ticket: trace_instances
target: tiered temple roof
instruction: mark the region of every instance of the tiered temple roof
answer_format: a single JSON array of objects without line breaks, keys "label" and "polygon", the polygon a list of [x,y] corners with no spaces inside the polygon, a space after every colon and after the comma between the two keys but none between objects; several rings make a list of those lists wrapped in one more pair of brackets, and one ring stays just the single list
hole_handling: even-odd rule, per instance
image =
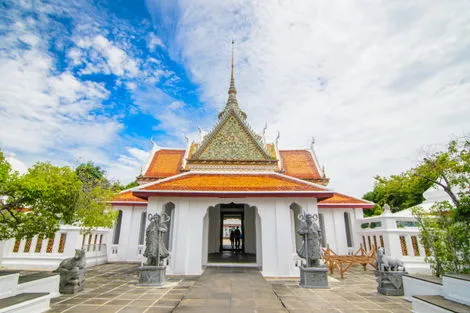
[{"label": "tiered temple roof", "polygon": [[111,203],[116,205],[121,204],[138,205],[145,204],[148,197],[154,195],[193,196],[215,196],[219,197],[230,196],[291,196],[310,197],[318,199],[320,207],[357,207],[368,208],[374,206],[369,202],[331,191],[325,187],[330,181],[320,168],[313,148],[296,150],[278,150],[277,141],[272,143],[265,142],[265,138],[253,131],[246,120],[248,116],[240,109],[236,95],[232,53],[232,69],[227,103],[219,115],[215,127],[198,141],[188,142],[186,149],[173,149],[153,147],[149,160],[138,179],[139,187],[121,192]]},{"label": "tiered temple roof", "polygon": [[134,192],[136,196],[147,197],[151,195],[195,195],[216,196],[235,195],[276,196],[288,195],[291,196],[307,196],[321,199],[331,197],[333,192],[322,186],[318,185],[277,173],[236,173],[222,172],[218,173],[200,172],[188,172],[186,173],[144,185]]}]

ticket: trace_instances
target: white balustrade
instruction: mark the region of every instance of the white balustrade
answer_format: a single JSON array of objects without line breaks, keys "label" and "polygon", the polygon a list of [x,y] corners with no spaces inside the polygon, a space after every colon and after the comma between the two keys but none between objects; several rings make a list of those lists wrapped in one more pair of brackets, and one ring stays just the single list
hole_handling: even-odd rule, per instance
[{"label": "white balustrade", "polygon": [[107,262],[107,255],[105,242],[105,238],[109,230],[107,229],[100,229],[92,231],[91,234],[82,235],[80,227],[67,225],[63,225],[51,238],[39,238],[37,235],[32,238],[18,240],[12,239],[0,242],[0,266],[7,268],[22,268],[51,269],[56,268],[63,259],[74,256],[76,249],[84,248],[86,252],[87,266],[102,264]]},{"label": "white balustrade", "polygon": [[375,247],[383,247],[386,254],[391,257],[401,259],[405,264],[407,271],[411,273],[422,272],[430,272],[430,265],[424,261],[425,255],[425,250],[419,241],[420,231],[417,225],[417,221],[411,214],[407,216],[402,214],[396,214],[389,212],[384,212],[384,214],[377,216],[360,219],[357,220],[359,232],[359,236],[362,244],[366,250],[370,250],[375,243]]}]

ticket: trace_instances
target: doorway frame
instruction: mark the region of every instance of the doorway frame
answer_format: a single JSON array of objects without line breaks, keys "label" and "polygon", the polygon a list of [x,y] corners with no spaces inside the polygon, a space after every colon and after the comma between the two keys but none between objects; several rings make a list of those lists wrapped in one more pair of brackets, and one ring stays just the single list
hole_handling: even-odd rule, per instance
[{"label": "doorway frame", "polygon": [[233,249],[224,249],[223,244],[223,231],[225,216],[227,215],[231,216],[238,215],[240,216],[241,226],[241,232],[243,237],[242,239],[240,252],[245,253],[245,236],[244,221],[245,211],[244,213],[245,208],[241,208],[241,212],[223,212],[221,208],[220,213],[220,221],[219,238],[220,242],[219,247],[219,253],[223,253],[223,251],[230,251]]}]

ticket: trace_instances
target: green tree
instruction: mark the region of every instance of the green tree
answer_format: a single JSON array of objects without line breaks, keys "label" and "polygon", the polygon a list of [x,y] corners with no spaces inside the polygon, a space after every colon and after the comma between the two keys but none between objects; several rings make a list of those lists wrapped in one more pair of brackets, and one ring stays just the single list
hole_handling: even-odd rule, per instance
[{"label": "green tree", "polygon": [[470,193],[470,138],[463,138],[459,140],[453,140],[449,143],[446,151],[438,152],[431,154],[423,159],[423,160],[416,168],[412,170],[412,175],[428,182],[434,185],[440,186],[449,196],[453,205],[457,209],[453,213],[457,214],[457,218],[464,220],[470,220],[469,209],[468,205]]},{"label": "green tree", "polygon": [[469,192],[470,178],[470,141],[465,138],[461,140],[451,140],[446,151],[434,153],[426,157],[413,171],[413,175],[426,180],[442,188],[448,195],[451,201],[438,202],[432,207],[430,212],[425,212],[418,207],[413,212],[419,223],[421,230],[421,242],[430,253],[426,260],[431,263],[434,273],[439,276],[446,272],[470,272],[470,196]]},{"label": "green tree", "polygon": [[423,193],[432,186],[437,186],[441,188],[448,194],[450,201],[444,201],[436,203],[429,212],[425,212],[418,207],[413,212],[417,219],[421,229],[420,240],[429,253],[427,259],[431,264],[435,274],[439,276],[446,272],[470,272],[470,141],[468,137],[463,137],[449,142],[446,150],[429,154],[415,167],[399,175],[393,175],[387,178],[377,176],[373,190],[364,195],[365,199],[375,202],[376,206],[373,210],[364,212],[366,216],[380,212],[382,206],[387,203],[393,207],[392,212],[422,204],[423,199]]},{"label": "green tree", "polygon": [[384,204],[389,204],[394,212],[422,203],[424,200],[423,194],[428,188],[432,186],[432,182],[417,176],[411,170],[401,174],[388,177],[375,176],[374,189],[363,196],[364,199],[374,202],[376,204],[374,208],[369,210],[364,210],[364,215],[367,216],[377,215],[382,213],[382,208]]},{"label": "green tree", "polygon": [[80,199],[76,214],[79,224],[88,232],[94,228],[99,227],[112,227],[117,215],[115,211],[107,203],[118,190],[115,190],[112,185],[105,176],[105,171],[91,162],[87,162],[77,166],[75,172],[82,185],[82,191],[80,194]]},{"label": "green tree", "polygon": [[112,185],[113,190],[120,191],[128,189],[139,186],[140,185],[136,182],[138,181],[133,181],[125,185],[122,185],[119,181],[115,181],[117,182],[114,182],[113,187]]},{"label": "green tree", "polygon": [[58,230],[61,223],[66,224],[76,223],[86,229],[103,226],[110,227],[115,219],[116,213],[105,203],[112,195],[112,190],[101,184],[95,184],[95,180],[82,181],[76,171],[68,167],[58,167],[48,163],[38,163],[29,169],[24,175],[20,175],[12,169],[0,150],[0,240],[11,238],[30,238],[36,234],[48,237]]}]

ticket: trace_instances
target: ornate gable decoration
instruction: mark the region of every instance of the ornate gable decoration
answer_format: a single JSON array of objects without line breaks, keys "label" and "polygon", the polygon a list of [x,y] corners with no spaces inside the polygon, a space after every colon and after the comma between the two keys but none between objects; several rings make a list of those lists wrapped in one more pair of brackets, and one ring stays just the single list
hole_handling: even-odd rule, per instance
[{"label": "ornate gable decoration", "polygon": [[191,157],[190,162],[199,160],[202,161],[262,161],[276,161],[268,153],[263,146],[260,139],[239,116],[232,108],[225,112],[212,132],[208,134],[196,152]]}]

